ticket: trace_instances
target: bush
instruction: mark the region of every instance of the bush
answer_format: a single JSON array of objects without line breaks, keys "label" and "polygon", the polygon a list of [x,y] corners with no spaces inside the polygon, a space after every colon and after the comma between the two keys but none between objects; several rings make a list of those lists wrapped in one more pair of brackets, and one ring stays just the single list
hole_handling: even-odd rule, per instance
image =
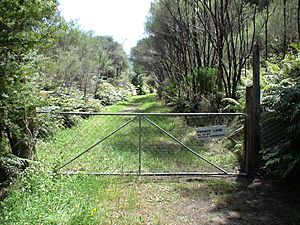
[{"label": "bush", "polygon": [[97,112],[101,110],[103,106],[100,101],[98,101],[94,99],[84,99],[84,98],[83,94],[79,91],[75,89],[74,89],[70,91],[68,90],[46,91],[42,91],[41,93],[44,97],[44,99],[46,107],[43,107],[42,110],[49,111],[71,112],[84,112],[93,111]]},{"label": "bush", "polygon": [[[276,175],[282,177],[297,173],[299,176],[300,152],[300,138],[300,83],[300,53],[289,54],[282,60],[281,60],[276,64],[268,63],[268,72],[267,76],[269,80],[268,85],[264,90],[262,121],[271,125],[282,124],[281,132],[277,131],[271,141],[262,140],[263,147],[262,151],[263,167],[263,172],[267,174]],[[268,128],[267,126],[262,126],[262,134],[266,133]]]},{"label": "bush", "polygon": [[174,82],[166,79],[163,85],[164,89],[163,95],[167,105],[174,107],[174,111],[181,112],[208,112],[215,111],[217,107],[216,106],[217,99],[216,86],[215,84],[217,73],[216,69],[207,67],[199,67],[194,69],[184,78],[187,80]]},{"label": "bush", "polygon": [[[55,112],[99,112],[103,107],[100,101],[95,99],[84,99],[82,93],[76,90],[69,91],[63,91],[59,93],[55,91],[41,91],[41,94],[44,98],[44,107],[39,108],[38,111]],[[54,133],[59,129],[65,128],[69,128],[76,125],[84,116],[65,115],[51,114],[38,113],[36,117],[38,130],[38,138],[46,138],[50,136]]]},{"label": "bush", "polygon": [[100,100],[101,104],[105,106],[107,105],[111,105],[119,101],[123,101],[128,99],[130,97],[136,95],[136,88],[131,84],[127,82],[112,82],[102,81],[99,86],[100,86],[98,91],[95,97],[96,99]]}]

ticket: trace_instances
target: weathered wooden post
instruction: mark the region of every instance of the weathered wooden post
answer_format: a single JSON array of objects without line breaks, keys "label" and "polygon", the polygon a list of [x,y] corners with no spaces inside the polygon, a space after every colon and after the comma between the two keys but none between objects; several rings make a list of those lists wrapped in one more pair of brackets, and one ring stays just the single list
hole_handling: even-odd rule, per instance
[{"label": "weathered wooden post", "polygon": [[253,176],[256,174],[258,167],[259,160],[260,140],[260,60],[259,45],[255,43],[253,50],[253,86],[247,87],[246,92],[246,108],[247,120],[245,125],[246,131],[245,151],[246,171],[247,175]]},{"label": "weathered wooden post", "polygon": [[245,145],[244,147],[245,151],[244,155],[245,165],[245,170],[248,175],[253,169],[254,165],[253,164],[253,155],[254,151],[253,142],[254,138],[253,137],[253,91],[253,85],[246,87],[246,111],[247,117],[245,123]]},{"label": "weathered wooden post", "polygon": [[261,97],[260,78],[260,49],[258,44],[255,44],[253,51],[253,102],[254,107],[253,114],[253,120],[254,138],[255,158],[254,157],[255,162],[255,166],[256,170],[258,168],[259,158],[259,152],[261,147],[260,140],[260,101]]}]

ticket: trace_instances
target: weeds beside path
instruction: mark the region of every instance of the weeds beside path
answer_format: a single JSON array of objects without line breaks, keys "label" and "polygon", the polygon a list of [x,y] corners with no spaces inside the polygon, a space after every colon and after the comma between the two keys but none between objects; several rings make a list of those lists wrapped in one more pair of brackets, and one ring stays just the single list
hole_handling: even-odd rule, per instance
[{"label": "weeds beside path", "polygon": [[[91,176],[85,175],[64,176],[57,174],[49,174],[43,163],[33,166],[12,185],[5,200],[0,204],[0,224],[69,224],[131,224],[173,224],[177,225],[226,224],[255,224],[262,225],[269,224],[273,225],[280,224],[300,224],[300,217],[298,213],[300,208],[300,200],[299,189],[291,185],[283,185],[275,182],[257,181],[249,183],[245,179],[228,178],[170,177],[166,178],[152,177]],[[136,97],[125,103],[121,103],[107,108],[109,112],[129,112],[133,111],[152,112],[163,112],[169,110],[155,100],[155,95]],[[52,157],[50,149],[44,149],[44,153],[39,156],[42,162]],[[63,141],[71,137],[72,132],[62,132],[65,136]],[[91,120],[86,122],[92,124],[96,121]],[[120,148],[118,154],[124,153]]]}]

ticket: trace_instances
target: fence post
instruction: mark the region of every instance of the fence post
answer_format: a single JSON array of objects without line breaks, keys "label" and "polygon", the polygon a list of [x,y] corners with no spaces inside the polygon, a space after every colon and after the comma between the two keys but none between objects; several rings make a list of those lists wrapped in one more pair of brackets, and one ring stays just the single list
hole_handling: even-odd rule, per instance
[{"label": "fence post", "polygon": [[254,139],[254,143],[255,159],[254,157],[255,163],[255,167],[257,170],[258,166],[259,158],[260,146],[261,148],[260,141],[260,100],[261,96],[260,81],[260,49],[258,44],[255,44],[253,50],[253,104],[254,108],[253,113],[253,119]]},{"label": "fence post", "polygon": [[256,172],[258,168],[259,157],[260,143],[260,62],[259,45],[255,43],[253,50],[253,86],[247,87],[246,92],[246,112],[247,116],[246,129],[245,153],[246,169],[246,173],[250,176],[255,176]]},{"label": "fence post", "polygon": [[247,117],[245,123],[245,147],[244,145],[245,151],[244,156],[246,173],[248,174],[252,173],[252,172],[254,168],[254,155],[253,157],[254,152],[253,139],[254,141],[253,134],[253,87],[252,85],[246,87],[246,111]]}]

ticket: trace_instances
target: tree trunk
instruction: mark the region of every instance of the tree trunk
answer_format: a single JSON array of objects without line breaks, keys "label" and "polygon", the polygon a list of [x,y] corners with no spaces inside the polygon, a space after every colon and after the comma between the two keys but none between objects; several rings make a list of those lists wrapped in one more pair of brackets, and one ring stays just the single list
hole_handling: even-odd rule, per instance
[{"label": "tree trunk", "polygon": [[6,128],[6,133],[9,140],[9,143],[11,148],[12,154],[18,157],[28,159],[33,159],[35,152],[35,144],[33,136],[33,128],[28,126],[26,123],[29,123],[26,121],[20,121],[20,124],[23,129],[22,133],[24,134],[22,136],[18,135],[12,130],[8,128]]},{"label": "tree trunk", "polygon": [[268,58],[268,28],[269,12],[269,2],[267,1],[266,11],[266,15],[265,28],[265,60],[269,59]]},{"label": "tree trunk", "polygon": [[20,139],[14,135],[11,135],[10,140],[9,140],[12,151],[13,154],[18,157],[28,159],[33,159],[34,155],[35,149],[34,145],[31,144],[26,142],[26,141]]},{"label": "tree trunk", "polygon": [[300,0],[298,0],[297,16],[297,20],[298,32],[298,40],[300,43]]},{"label": "tree trunk", "polygon": [[[223,61],[224,38],[224,13],[224,4],[223,0],[221,0],[220,3],[221,5],[219,14],[220,16],[220,20],[217,29],[219,29],[219,36],[217,42],[218,60],[218,91],[223,91],[223,77],[224,75],[222,59]],[[217,5],[216,1],[215,0],[215,5]],[[225,83],[224,85],[226,85]]]},{"label": "tree trunk", "polygon": [[286,8],[287,4],[286,0],[283,0],[283,5],[284,3],[283,10],[283,22],[284,28],[283,33],[284,31],[283,36],[283,52],[284,56],[287,50],[287,23]]}]

